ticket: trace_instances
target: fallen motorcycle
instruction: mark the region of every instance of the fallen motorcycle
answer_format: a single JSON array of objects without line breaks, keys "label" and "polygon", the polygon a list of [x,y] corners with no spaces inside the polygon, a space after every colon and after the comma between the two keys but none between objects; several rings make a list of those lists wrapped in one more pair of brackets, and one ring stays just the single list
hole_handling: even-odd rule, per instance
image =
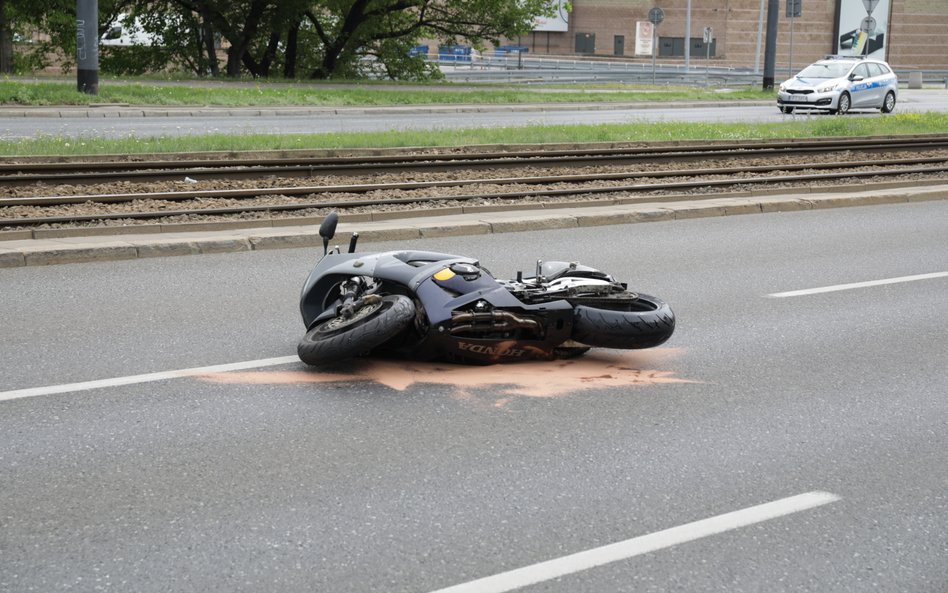
[{"label": "fallen motorcycle", "polygon": [[510,361],[565,358],[581,355],[592,347],[634,349],[656,347],[669,339],[675,328],[675,316],[666,303],[648,295],[632,292],[610,275],[588,266],[562,261],[537,261],[535,275],[507,281],[495,279],[476,259],[451,254],[409,250],[369,253],[355,252],[359,233],[352,233],[347,254],[328,247],[338,224],[338,214],[330,213],[319,227],[325,253],[307,278],[301,293],[300,308],[306,332],[298,346],[298,356],[306,364],[319,365],[362,355],[382,355],[473,364],[487,364]]}]

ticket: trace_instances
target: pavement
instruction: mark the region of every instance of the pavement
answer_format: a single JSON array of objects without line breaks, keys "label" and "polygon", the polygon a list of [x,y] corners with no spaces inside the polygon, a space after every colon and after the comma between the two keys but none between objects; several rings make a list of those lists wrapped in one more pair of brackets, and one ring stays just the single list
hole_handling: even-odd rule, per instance
[{"label": "pavement", "polygon": [[[708,101],[670,101],[664,102],[535,103],[509,104],[438,104],[422,105],[342,106],[296,106],[238,107],[210,106],[139,106],[111,103],[96,103],[86,106],[0,106],[0,118],[131,118],[154,117],[248,117],[355,115],[371,115],[401,113],[473,113],[503,111],[510,112],[575,111],[603,111],[623,109],[651,109],[694,108],[707,106]],[[743,105],[772,105],[773,101],[748,101],[739,102]]]},{"label": "pavement", "polygon": [[[796,189],[792,192],[751,192],[699,199],[694,196],[666,196],[652,201],[629,203],[576,202],[555,207],[536,204],[532,209],[495,207],[458,207],[406,213],[390,212],[344,216],[340,223],[333,244],[346,245],[352,232],[359,232],[361,242],[386,241],[637,223],[747,214],[756,214],[948,199],[948,185],[921,185],[913,187],[853,185],[819,190]],[[159,257],[321,246],[322,242],[317,231],[320,219],[306,219],[249,221],[221,224],[165,225],[0,232],[0,268],[6,268]]]},{"label": "pavement", "polygon": [[[146,106],[117,103],[94,103],[87,105],[65,106],[34,106],[0,105],[0,118],[130,118],[173,117],[250,117],[356,115],[368,115],[410,113],[474,113],[503,111],[514,112],[600,111],[628,109],[670,109],[707,107],[708,100],[681,100],[675,101],[569,102],[553,102],[506,104],[454,104],[434,103],[426,105],[334,106],[290,106],[234,107],[209,105],[201,106]],[[900,88],[900,102],[911,101],[920,92],[924,92],[926,97],[930,97],[933,92],[948,89],[948,79],[944,84],[926,85],[924,89]],[[740,100],[736,104],[751,106],[774,105],[774,100]],[[589,92],[608,92],[608,90],[596,89]]]}]

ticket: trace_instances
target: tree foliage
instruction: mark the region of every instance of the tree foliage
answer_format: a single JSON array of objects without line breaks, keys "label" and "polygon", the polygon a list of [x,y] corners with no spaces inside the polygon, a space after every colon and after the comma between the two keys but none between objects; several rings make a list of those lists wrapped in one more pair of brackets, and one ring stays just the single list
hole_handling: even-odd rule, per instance
[{"label": "tree foliage", "polygon": [[[421,59],[409,56],[410,49],[422,40],[479,45],[528,32],[535,17],[551,11],[550,0],[99,0],[101,31],[119,19],[143,28],[156,40],[151,46],[134,48],[102,47],[102,70],[128,73],[167,68],[188,70],[197,74],[264,77],[277,76],[320,79],[361,77],[372,71],[395,79],[422,79],[437,75],[437,70]],[[34,46],[28,68],[42,67],[53,55],[68,67],[75,61],[75,0],[0,0],[0,30],[25,36],[43,32],[43,47]]]}]

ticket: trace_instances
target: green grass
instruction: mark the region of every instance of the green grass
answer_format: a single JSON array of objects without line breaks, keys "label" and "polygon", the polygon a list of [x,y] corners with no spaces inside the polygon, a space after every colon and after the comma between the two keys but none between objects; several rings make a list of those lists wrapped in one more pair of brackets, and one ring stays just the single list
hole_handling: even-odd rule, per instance
[{"label": "green grass", "polygon": [[[672,87],[668,88],[611,85],[607,88],[573,87],[546,89],[521,85],[515,88],[503,85],[456,86],[451,84],[413,85],[409,87],[353,84],[349,85],[300,83],[233,83],[217,81],[188,85],[147,82],[112,82],[100,79],[99,95],[93,96],[77,92],[75,83],[0,80],[0,105],[40,106],[66,105],[77,106],[100,103],[159,106],[221,106],[236,107],[259,106],[365,106],[439,104],[503,104],[585,102],[630,102],[720,99],[722,93],[715,90]],[[727,91],[728,100],[772,99],[775,94],[754,89]]]},{"label": "green grass", "polygon": [[818,117],[801,121],[761,124],[636,123],[631,124],[559,126],[534,125],[516,128],[475,129],[426,131],[394,131],[374,133],[292,135],[212,135],[148,138],[131,137],[123,139],[44,137],[14,141],[0,141],[0,155],[74,156],[96,154],[142,154],[171,152],[348,149],[375,148],[464,146],[494,144],[529,144],[552,143],[699,141],[710,140],[734,141],[759,139],[907,135],[948,133],[948,113],[910,113],[873,117]]},{"label": "green grass", "polygon": [[[631,124],[556,126],[527,125],[517,128],[295,135],[212,135],[148,138],[102,139],[91,134],[77,139],[44,135],[16,141],[0,141],[0,155],[74,156],[92,154],[141,154],[174,152],[344,149],[559,143],[685,141],[862,136],[948,133],[948,115],[936,113],[866,117],[822,117],[766,124],[636,123]],[[23,81],[8,79],[0,81],[0,105],[52,106],[103,103],[164,106],[366,106],[448,104],[511,104],[526,103],[721,100],[722,92],[711,89],[635,86],[610,83],[599,86],[571,85],[544,87],[497,85],[322,83],[283,83],[235,81],[190,81],[183,84],[170,81],[102,79],[97,97],[79,93],[71,81]],[[727,91],[727,100],[773,100],[775,94],[754,89]]]}]

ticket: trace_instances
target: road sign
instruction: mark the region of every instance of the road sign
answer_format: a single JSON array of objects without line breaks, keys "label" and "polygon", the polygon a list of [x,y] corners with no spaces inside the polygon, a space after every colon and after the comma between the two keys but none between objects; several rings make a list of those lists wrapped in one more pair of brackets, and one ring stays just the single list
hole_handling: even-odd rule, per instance
[{"label": "road sign", "polygon": [[870,15],[874,11],[878,4],[879,4],[880,0],[863,0],[863,3],[867,11]]},{"label": "road sign", "polygon": [[664,11],[658,7],[653,7],[649,12],[649,21],[654,24],[658,25],[662,23],[664,19]]},{"label": "road sign", "polygon": [[796,18],[801,16],[802,12],[802,0],[786,0],[786,18]]},{"label": "road sign", "polygon": [[703,41],[705,45],[709,45],[713,38],[713,27],[704,27]]},{"label": "road sign", "polygon": [[860,31],[864,31],[869,34],[873,34],[876,28],[877,24],[876,20],[870,16],[864,18],[861,22]]}]

